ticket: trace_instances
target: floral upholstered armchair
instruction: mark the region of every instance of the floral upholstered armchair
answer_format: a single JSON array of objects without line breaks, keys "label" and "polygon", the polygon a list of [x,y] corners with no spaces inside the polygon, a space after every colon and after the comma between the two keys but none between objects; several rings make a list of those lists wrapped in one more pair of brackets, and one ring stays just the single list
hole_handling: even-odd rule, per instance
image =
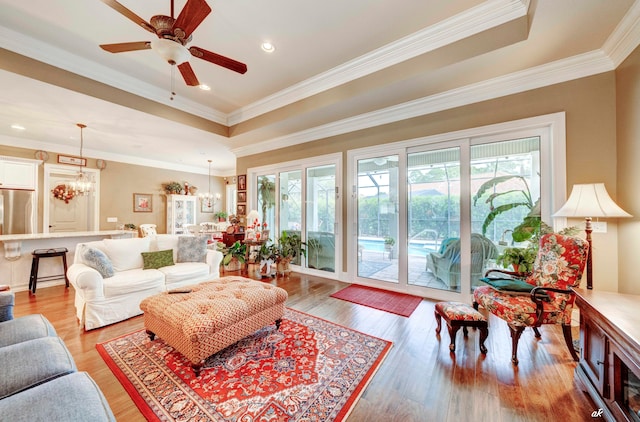
[{"label": "floral upholstered armchair", "polygon": [[[512,339],[512,363],[518,365],[517,352],[518,340],[526,327],[532,327],[537,338],[541,337],[538,327],[544,324],[561,324],[566,344],[573,359],[577,362],[578,358],[573,346],[571,330],[571,316],[575,295],[570,288],[579,286],[587,258],[588,243],[581,238],[556,234],[546,234],[541,238],[539,250],[532,271],[524,281],[533,287],[529,293],[518,293],[498,290],[491,286],[477,287],[474,291],[474,306],[477,310],[478,304],[508,323]],[[493,271],[500,270],[490,270],[487,275]]]}]

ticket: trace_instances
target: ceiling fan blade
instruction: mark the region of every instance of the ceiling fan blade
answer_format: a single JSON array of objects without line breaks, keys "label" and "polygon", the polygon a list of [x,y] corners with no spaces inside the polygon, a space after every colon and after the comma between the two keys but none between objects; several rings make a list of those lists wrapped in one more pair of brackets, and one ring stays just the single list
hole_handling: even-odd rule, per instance
[{"label": "ceiling fan blade", "polygon": [[200,85],[200,84],[189,62],[185,62],[177,66],[186,84],[190,86],[196,86]]},{"label": "ceiling fan blade", "polygon": [[149,49],[151,48],[151,43],[147,41],[141,41],[137,42],[118,43],[112,44],[103,44],[99,46],[104,50],[112,53],[116,53]]},{"label": "ceiling fan blade", "polygon": [[189,48],[189,50],[193,56],[226,68],[231,70],[242,74],[246,73],[247,69],[246,64],[237,61],[232,59],[203,49],[198,47],[193,46]]},{"label": "ceiling fan blade", "polygon": [[[175,35],[183,39],[187,39],[192,33],[201,23],[211,11],[211,9],[205,0],[188,0],[178,17],[174,23],[172,28]],[[185,34],[175,33],[181,31]]]},{"label": "ceiling fan blade", "polygon": [[146,30],[152,33],[156,33],[154,28],[150,24],[115,0],[100,0],[105,4],[109,6],[138,25],[142,26]]}]

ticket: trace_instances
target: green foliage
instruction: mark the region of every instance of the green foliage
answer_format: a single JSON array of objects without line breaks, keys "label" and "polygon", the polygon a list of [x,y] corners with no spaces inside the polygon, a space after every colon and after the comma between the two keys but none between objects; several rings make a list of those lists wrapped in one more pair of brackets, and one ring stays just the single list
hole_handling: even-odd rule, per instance
[{"label": "green foliage", "polygon": [[181,183],[175,182],[170,182],[164,185],[164,187],[165,191],[169,193],[176,192],[180,192],[183,188],[184,187]]},{"label": "green foliage", "polygon": [[246,244],[243,244],[237,241],[229,247],[223,252],[224,256],[223,260],[223,264],[227,265],[231,262],[234,257],[241,263],[245,263],[246,250],[247,246]]},{"label": "green foliage", "polygon": [[218,218],[225,219],[227,218],[228,214],[227,212],[221,210],[215,213],[214,212],[214,217]]},{"label": "green foliage", "polygon": [[293,261],[297,261],[298,257],[302,256],[306,257],[306,243],[301,241],[301,236],[297,234],[293,234],[283,231],[279,240],[276,246],[278,253],[279,258],[288,258]]},{"label": "green foliage", "polygon": [[518,272],[531,272],[537,253],[538,245],[532,245],[525,248],[511,247],[505,248],[503,252],[497,257],[496,263],[507,269],[510,265],[514,265],[514,271],[516,266],[518,267]]},{"label": "green foliage", "polygon": [[[484,202],[489,205],[490,209],[482,225],[482,234],[486,235],[487,230],[491,223],[500,215],[513,209],[521,207],[528,208],[529,212],[520,224],[513,228],[512,238],[516,242],[522,242],[530,239],[540,233],[541,217],[539,199],[533,204],[531,194],[526,179],[521,176],[508,175],[496,177],[487,181],[481,185],[473,199],[474,206],[476,206],[479,200],[488,194]],[[499,192],[495,191],[499,185],[513,180],[521,182],[524,188],[520,189],[515,189]]]},{"label": "green foliage", "polygon": [[275,206],[275,183],[269,180],[268,176],[263,176],[259,178],[258,185],[258,197],[260,204],[262,212],[262,222],[267,222],[267,210]]},{"label": "green foliage", "polygon": [[395,245],[395,240],[394,238],[389,236],[385,236],[384,238],[384,242],[385,246],[389,246],[390,247]]}]

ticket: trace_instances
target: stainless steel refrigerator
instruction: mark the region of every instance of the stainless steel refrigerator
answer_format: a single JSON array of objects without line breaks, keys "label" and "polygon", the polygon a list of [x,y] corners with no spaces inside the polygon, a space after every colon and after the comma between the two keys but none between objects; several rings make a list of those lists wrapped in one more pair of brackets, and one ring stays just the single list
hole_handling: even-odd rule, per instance
[{"label": "stainless steel refrigerator", "polygon": [[0,235],[19,234],[30,234],[35,233],[35,226],[34,217],[37,204],[35,191],[25,190],[0,189]]}]

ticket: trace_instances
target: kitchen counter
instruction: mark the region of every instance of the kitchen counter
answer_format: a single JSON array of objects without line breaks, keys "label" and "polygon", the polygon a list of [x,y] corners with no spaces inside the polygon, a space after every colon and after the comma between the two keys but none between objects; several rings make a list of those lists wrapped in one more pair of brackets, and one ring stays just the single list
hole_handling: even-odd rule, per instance
[{"label": "kitchen counter", "polygon": [[[105,230],[103,231],[64,232],[0,235],[0,240],[4,250],[0,257],[0,284],[9,284],[14,291],[27,290],[32,259],[32,251],[36,249],[68,248],[67,259],[70,266],[74,259],[75,250],[78,243],[111,238],[137,237],[137,231],[117,230]],[[57,259],[47,259],[40,262],[39,275],[44,276],[59,274],[61,270],[61,262]],[[53,280],[42,283],[38,282],[38,288],[64,284],[64,280]]]},{"label": "kitchen counter", "polygon": [[108,230],[106,231],[95,231],[73,232],[58,232],[46,233],[22,234],[0,235],[0,242],[35,240],[59,238],[84,237],[102,236],[103,237],[111,236],[120,237],[129,237],[136,233],[134,231],[118,230]]}]

